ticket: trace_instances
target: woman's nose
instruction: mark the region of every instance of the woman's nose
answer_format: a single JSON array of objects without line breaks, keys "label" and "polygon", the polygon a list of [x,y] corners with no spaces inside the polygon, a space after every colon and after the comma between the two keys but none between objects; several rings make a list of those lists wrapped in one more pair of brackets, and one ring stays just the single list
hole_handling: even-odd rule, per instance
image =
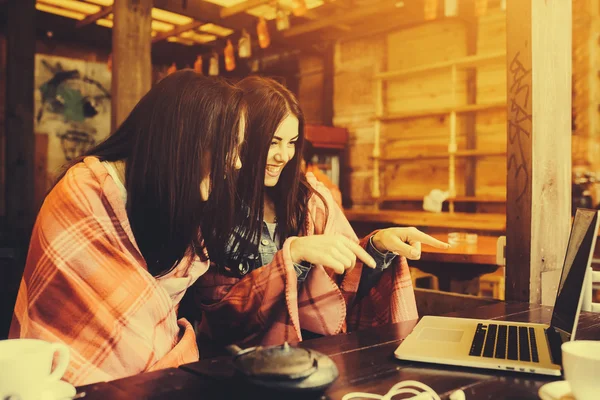
[{"label": "woman's nose", "polygon": [[288,153],[284,150],[279,150],[275,155],[274,157],[276,161],[281,162],[287,162],[289,161],[289,157]]}]

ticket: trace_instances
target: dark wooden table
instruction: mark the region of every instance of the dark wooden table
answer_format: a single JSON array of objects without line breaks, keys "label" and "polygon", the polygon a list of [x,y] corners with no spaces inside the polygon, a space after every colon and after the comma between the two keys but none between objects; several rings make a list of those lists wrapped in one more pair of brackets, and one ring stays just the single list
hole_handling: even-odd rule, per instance
[{"label": "dark wooden table", "polygon": [[[337,365],[341,375],[326,392],[317,396],[303,396],[298,398],[340,399],[348,392],[369,392],[383,395],[396,383],[406,380],[417,380],[430,386],[444,399],[460,387],[465,393],[467,399],[538,399],[537,392],[542,385],[558,378],[514,373],[507,371],[494,371],[398,361],[392,354],[395,349],[411,330],[415,323],[384,326],[357,332],[305,341],[301,345],[329,355]],[[115,381],[79,387],[77,392],[86,391],[85,400],[105,399],[202,399],[281,398],[291,400],[295,396],[267,393],[261,393],[243,386],[240,381],[232,378],[233,371],[226,356],[185,365],[177,369],[171,369],[141,374]],[[551,316],[551,308],[533,305],[500,302],[496,304],[454,314],[461,317],[484,318],[523,322],[536,322],[547,323]],[[600,314],[582,313],[577,332],[577,339],[600,339]]]}]

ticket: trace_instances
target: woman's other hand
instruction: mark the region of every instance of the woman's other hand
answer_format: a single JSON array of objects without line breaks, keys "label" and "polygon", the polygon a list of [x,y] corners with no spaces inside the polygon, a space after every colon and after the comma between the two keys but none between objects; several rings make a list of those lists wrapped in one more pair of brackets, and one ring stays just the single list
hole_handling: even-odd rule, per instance
[{"label": "woman's other hand", "polygon": [[400,227],[383,229],[377,232],[372,238],[372,242],[376,249],[382,252],[391,252],[406,257],[407,259],[418,260],[421,255],[421,243],[441,249],[447,249],[451,246],[424,233],[413,227],[401,228]]}]

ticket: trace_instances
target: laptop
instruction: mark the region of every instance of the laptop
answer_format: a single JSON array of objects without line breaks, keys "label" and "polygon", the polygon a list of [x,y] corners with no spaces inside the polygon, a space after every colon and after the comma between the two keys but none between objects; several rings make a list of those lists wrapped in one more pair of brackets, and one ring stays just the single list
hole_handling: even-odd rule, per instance
[{"label": "laptop", "polygon": [[591,263],[598,227],[598,212],[594,210],[577,209],[571,230],[550,325],[448,317],[424,316],[409,335],[397,348],[394,353],[395,357],[402,360],[491,369],[497,369],[548,375],[561,375],[561,346],[563,342],[575,339],[575,333],[582,302],[582,290],[587,268]]}]

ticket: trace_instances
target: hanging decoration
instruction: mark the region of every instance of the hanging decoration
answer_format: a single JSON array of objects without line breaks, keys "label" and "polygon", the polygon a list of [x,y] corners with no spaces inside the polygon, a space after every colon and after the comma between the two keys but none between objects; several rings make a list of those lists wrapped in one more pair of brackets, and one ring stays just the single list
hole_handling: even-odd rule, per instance
[{"label": "hanging decoration", "polygon": [[302,16],[306,14],[307,10],[307,6],[305,0],[292,0],[292,7],[291,5],[293,15],[296,16]]},{"label": "hanging decoration", "polygon": [[227,40],[227,43],[224,50],[225,69],[228,71],[232,71],[234,70],[236,65],[235,62],[234,48],[230,40]]},{"label": "hanging decoration", "polygon": [[177,67],[174,61],[169,68],[167,70],[167,75],[169,75],[177,71]]},{"label": "hanging decoration", "polygon": [[454,17],[458,15],[458,0],[444,0],[444,13],[445,17]]},{"label": "hanging decoration", "polygon": [[432,20],[436,19],[437,16],[438,0],[425,0],[424,3],[424,19],[427,20]]},{"label": "hanging decoration", "polygon": [[481,17],[485,15],[487,11],[488,5],[488,1],[486,0],[475,0],[475,14],[477,17]]},{"label": "hanging decoration", "polygon": [[267,48],[270,44],[270,36],[268,30],[267,24],[264,18],[260,16],[257,26],[257,32],[259,45],[262,49]]},{"label": "hanging decoration", "polygon": [[201,56],[199,55],[198,55],[194,64],[193,68],[195,72],[202,75],[203,73],[203,61]]},{"label": "hanging decoration", "polygon": [[278,6],[276,13],[276,27],[278,31],[282,31],[290,28],[290,23],[288,15],[286,11],[280,7]]},{"label": "hanging decoration", "polygon": [[219,74],[219,60],[218,55],[215,51],[211,56],[209,60],[209,67],[208,74],[211,76],[218,76]]},{"label": "hanging decoration", "polygon": [[251,56],[251,42],[250,35],[245,31],[247,30],[243,29],[241,35],[241,36],[238,42],[238,56],[243,59],[246,58],[250,58]]}]

